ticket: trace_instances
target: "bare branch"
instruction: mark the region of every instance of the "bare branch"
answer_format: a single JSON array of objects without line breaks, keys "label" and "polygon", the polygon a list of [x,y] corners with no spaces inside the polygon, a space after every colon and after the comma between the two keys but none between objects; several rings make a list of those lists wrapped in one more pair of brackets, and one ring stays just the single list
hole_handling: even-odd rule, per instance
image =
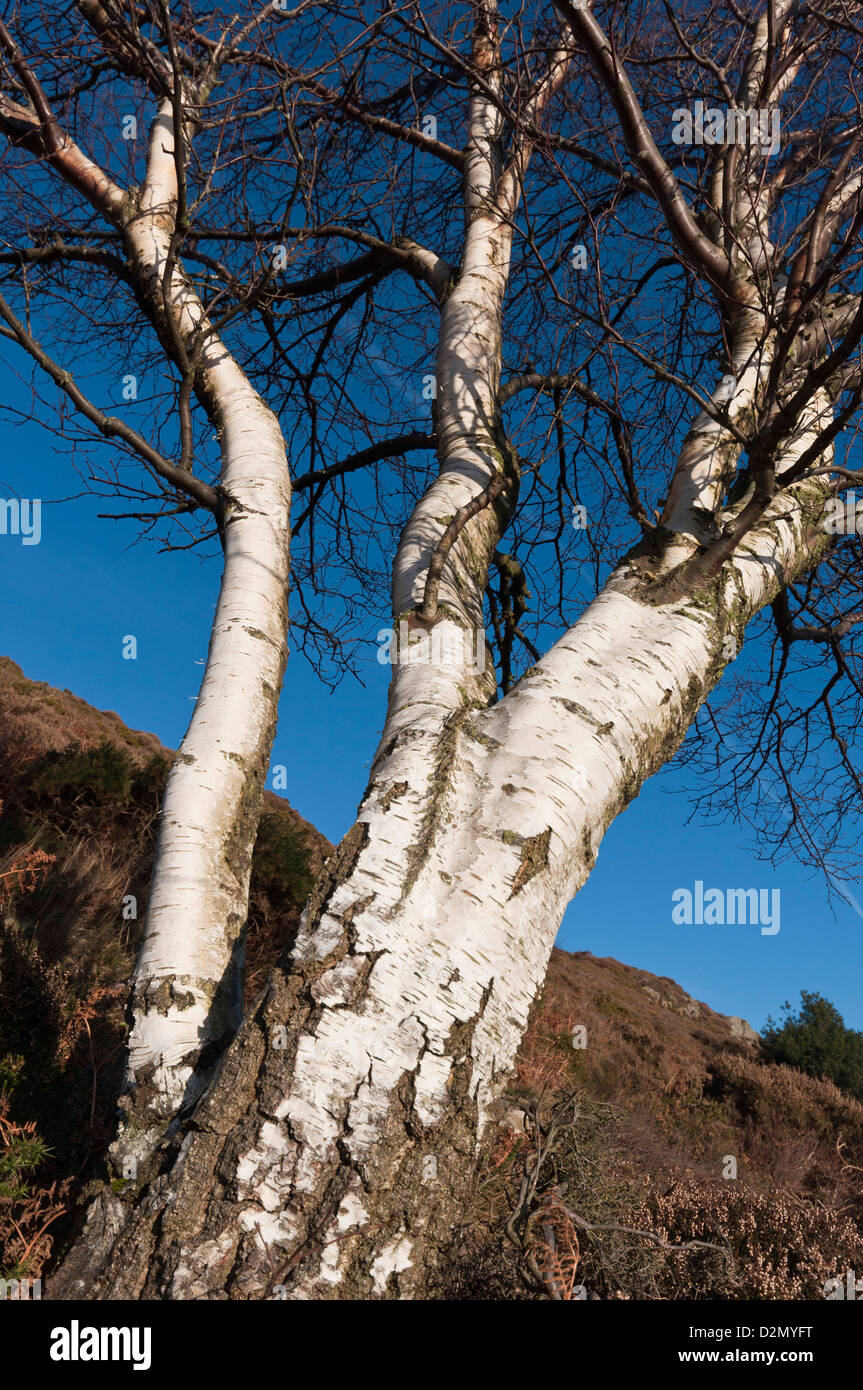
[{"label": "bare branch", "polygon": [[16,316],[4,298],[0,295],[0,315],[18,342],[65,393],[85,418],[95,425],[105,437],[119,439],[135,452],[160,477],[177,489],[184,492],[198,504],[215,513],[220,512],[221,502],[217,491],[182,468],[178,468],[148,443],[139,433],[119,419],[108,416],[91,402],[78,387],[70,373],[54,362]]}]

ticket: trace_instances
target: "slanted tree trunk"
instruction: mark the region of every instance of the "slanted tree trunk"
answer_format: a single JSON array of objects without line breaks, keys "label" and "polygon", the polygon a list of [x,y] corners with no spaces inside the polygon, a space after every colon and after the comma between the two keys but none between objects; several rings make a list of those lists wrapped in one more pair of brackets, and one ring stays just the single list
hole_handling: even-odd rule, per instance
[{"label": "slanted tree trunk", "polygon": [[[235,1032],[242,1015],[242,933],[246,919],[251,862],[286,656],[290,481],[281,426],[214,328],[180,257],[190,224],[186,183],[190,149],[207,96],[220,77],[216,54],[200,78],[183,69],[167,4],[162,7],[167,54],[95,0],[80,0],[77,8],[100,38],[118,71],[142,81],[158,101],[142,186],[124,190],[74,140],[57,117],[39,81],[4,24],[0,21],[0,47],[28,98],[25,104],[0,92],[0,129],[11,144],[27,150],[91,205],[108,229],[113,270],[131,289],[180,379],[178,464],[124,422],[108,416],[88,399],[71,373],[53,360],[0,295],[4,333],[23,346],[87,420],[109,439],[120,438],[162,484],[161,501],[174,504],[168,515],[205,506],[215,517],[224,552],[224,571],[203,681],[191,723],[168,779],[142,946],[135,972],[124,1128],[117,1152],[142,1162],[182,1103],[189,1104],[206,1081],[210,1065]],[[220,443],[221,467],[216,488],[195,474],[194,395]],[[58,240],[48,255],[79,255]]]},{"label": "slanted tree trunk", "polygon": [[182,1145],[161,1150],[162,1175],[121,1197],[106,1191],[92,1207],[85,1232],[51,1286],[52,1296],[143,1297],[418,1297],[434,1291],[469,1188],[474,1160],[540,988],[563,909],[590,874],[606,827],[673,752],[725,666],[724,638],[739,640],[749,617],[816,561],[827,540],[817,526],[824,490],[811,480],[784,495],[717,580],[671,604],[654,602],[641,555],[624,562],[578,622],[498,705],[480,711],[469,699],[447,720],[433,751],[405,720],[386,730],[357,821],[327,865],[308,906],[291,960],[282,963],[242,1027],[212,1087],[191,1116]]},{"label": "slanted tree trunk", "polygon": [[[184,342],[196,338],[195,386],[219,435],[222,458],[220,486],[224,569],[205,670],[193,716],[169,776],[160,823],[144,936],[135,971],[124,1130],[119,1151],[126,1157],[142,1158],[180,1104],[191,1099],[206,1073],[207,1060],[234,1035],[242,1017],[242,934],[247,914],[251,859],[273,739],[286,656],[290,481],[280,424],[210,326],[181,266],[170,263],[178,207],[178,177],[172,104],[165,101],[151,133],[146,179],[124,232],[142,298],[161,336],[170,343],[170,316]],[[171,280],[165,304],[166,266]]]}]

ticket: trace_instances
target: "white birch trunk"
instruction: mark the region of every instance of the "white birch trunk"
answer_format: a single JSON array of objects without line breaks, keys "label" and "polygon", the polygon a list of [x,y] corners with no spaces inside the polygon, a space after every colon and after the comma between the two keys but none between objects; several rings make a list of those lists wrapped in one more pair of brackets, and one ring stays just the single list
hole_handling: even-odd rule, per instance
[{"label": "white birch trunk", "polygon": [[[482,713],[467,714],[452,736],[444,766],[430,770],[409,739],[374,769],[374,782],[358,818],[368,837],[351,876],[338,886],[319,921],[309,920],[294,952],[300,966],[321,968],[313,989],[321,1010],[313,1033],[299,1044],[290,1087],[240,1164],[238,1196],[249,1202],[240,1222],[269,1246],[290,1246],[299,1234],[298,1194],[318,1190],[321,1174],[334,1164],[349,1164],[355,1175],[330,1229],[331,1246],[293,1289],[297,1296],[321,1297],[340,1280],[340,1265],[351,1261],[349,1244],[335,1237],[376,1218],[375,1199],[365,1195],[400,1083],[410,1076],[413,1123],[428,1136],[426,1153],[436,1154],[435,1136],[462,1073],[476,1111],[476,1140],[494,1111],[502,1078],[509,1074],[564,910],[592,870],[602,835],[651,772],[668,760],[724,666],[721,640],[776,594],[781,576],[794,571],[813,545],[801,512],[784,499],[770,522],[754,534],[711,605],[657,608],[631,597],[626,571],[617,573],[575,626],[503,702]],[[369,1265],[370,1293],[410,1289],[413,1249],[422,1242],[422,1219],[394,1233]],[[362,1003],[350,1007],[361,987]]]},{"label": "white birch trunk", "polygon": [[[155,1127],[174,1112],[187,1094],[197,1059],[207,1045],[222,1043],[235,1032],[242,1014],[242,964],[238,949],[246,918],[251,856],[275,726],[286,652],[290,485],[283,438],[278,422],[214,332],[204,322],[203,308],[180,268],[174,270],[170,308],[184,338],[204,323],[200,375],[211,413],[218,426],[222,458],[220,485],[227,502],[223,530],[224,567],[205,671],[192,719],[170,774],[163,807],[143,943],[136,967],[127,1083]],[[158,300],[178,203],[171,106],[166,103],[153,127],[146,178],[137,209],[126,226],[127,244]],[[149,1142],[146,1133],[125,1133],[118,1143],[119,1152],[143,1154]]]},{"label": "white birch trunk", "polygon": [[268,993],[235,1040],[170,1173],[127,1221],[118,1199],[105,1197],[59,1284],[66,1297],[77,1290],[85,1260],[99,1252],[99,1297],[405,1298],[432,1294],[472,1161],[510,1070],[545,971],[562,913],[593,867],[603,833],[651,773],[667,762],[724,667],[724,637],[740,637],[749,617],[818,559],[828,539],[818,527],[825,492],[810,481],[781,496],[707,593],[660,606],[649,602],[635,566],[624,563],[582,617],[503,701],[483,711],[466,706],[442,734],[434,760],[409,725],[387,731],[357,823],[337,851],[308,906],[289,972],[276,971]]}]

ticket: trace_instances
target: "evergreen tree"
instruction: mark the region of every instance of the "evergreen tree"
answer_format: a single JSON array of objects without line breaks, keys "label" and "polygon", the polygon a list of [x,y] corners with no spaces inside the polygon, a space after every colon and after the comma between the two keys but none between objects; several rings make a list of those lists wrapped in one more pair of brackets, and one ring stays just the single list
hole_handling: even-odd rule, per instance
[{"label": "evergreen tree", "polygon": [[827,1077],[843,1090],[863,1101],[863,1033],[846,1027],[839,1010],[819,993],[802,990],[800,1012],[793,1015],[789,1001],[783,1005],[785,1017],[781,1024],[769,1017],[762,1037],[763,1047],[767,1060],[794,1066],[814,1077]]}]

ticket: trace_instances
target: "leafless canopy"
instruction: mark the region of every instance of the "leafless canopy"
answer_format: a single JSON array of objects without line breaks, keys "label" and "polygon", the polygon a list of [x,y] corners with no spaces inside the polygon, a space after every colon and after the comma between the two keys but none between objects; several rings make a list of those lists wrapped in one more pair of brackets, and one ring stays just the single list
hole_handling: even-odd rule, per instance
[{"label": "leafless canopy", "polygon": [[[496,110],[497,206],[513,206],[513,263],[505,305],[499,410],[518,474],[486,592],[488,627],[505,690],[633,546],[648,557],[662,541],[684,439],[698,410],[722,427],[730,450],[715,505],[689,517],[699,547],[668,583],[699,591],[782,492],[820,469],[838,495],[863,486],[856,431],[863,390],[860,226],[863,221],[863,115],[859,98],[863,4],[642,0],[606,4],[362,3],[174,4],[161,0],[81,0],[67,7],[27,0],[6,5],[0,32],[0,266],[4,351],[10,370],[32,374],[35,416],[56,425],[86,482],[172,547],[218,535],[222,509],[213,418],[196,372],[199,344],[157,313],[152,288],[136,277],[111,200],[138,181],[156,105],[183,92],[190,119],[176,118],[177,148],[189,153],[172,247],[209,315],[285,428],[294,481],[292,623],[325,674],[362,670],[388,606],[389,560],[409,512],[436,472],[433,384],[440,309],[462,255],[469,98],[481,92]],[[705,715],[688,752],[711,777],[708,804],[748,814],[767,841],[842,872],[860,861],[837,837],[859,796],[861,536],[835,534],[817,571],[783,590]],[[769,155],[757,142],[675,143],[675,114],[696,104],[780,113],[779,148]],[[761,318],[747,360],[770,358],[766,383],[746,417],[732,419],[715,382],[744,369],[735,346],[747,316]],[[820,390],[833,402],[830,421],[781,474],[775,460]],[[146,384],[131,401],[122,396],[129,375]],[[587,528],[572,526],[575,507],[585,508]]]}]

